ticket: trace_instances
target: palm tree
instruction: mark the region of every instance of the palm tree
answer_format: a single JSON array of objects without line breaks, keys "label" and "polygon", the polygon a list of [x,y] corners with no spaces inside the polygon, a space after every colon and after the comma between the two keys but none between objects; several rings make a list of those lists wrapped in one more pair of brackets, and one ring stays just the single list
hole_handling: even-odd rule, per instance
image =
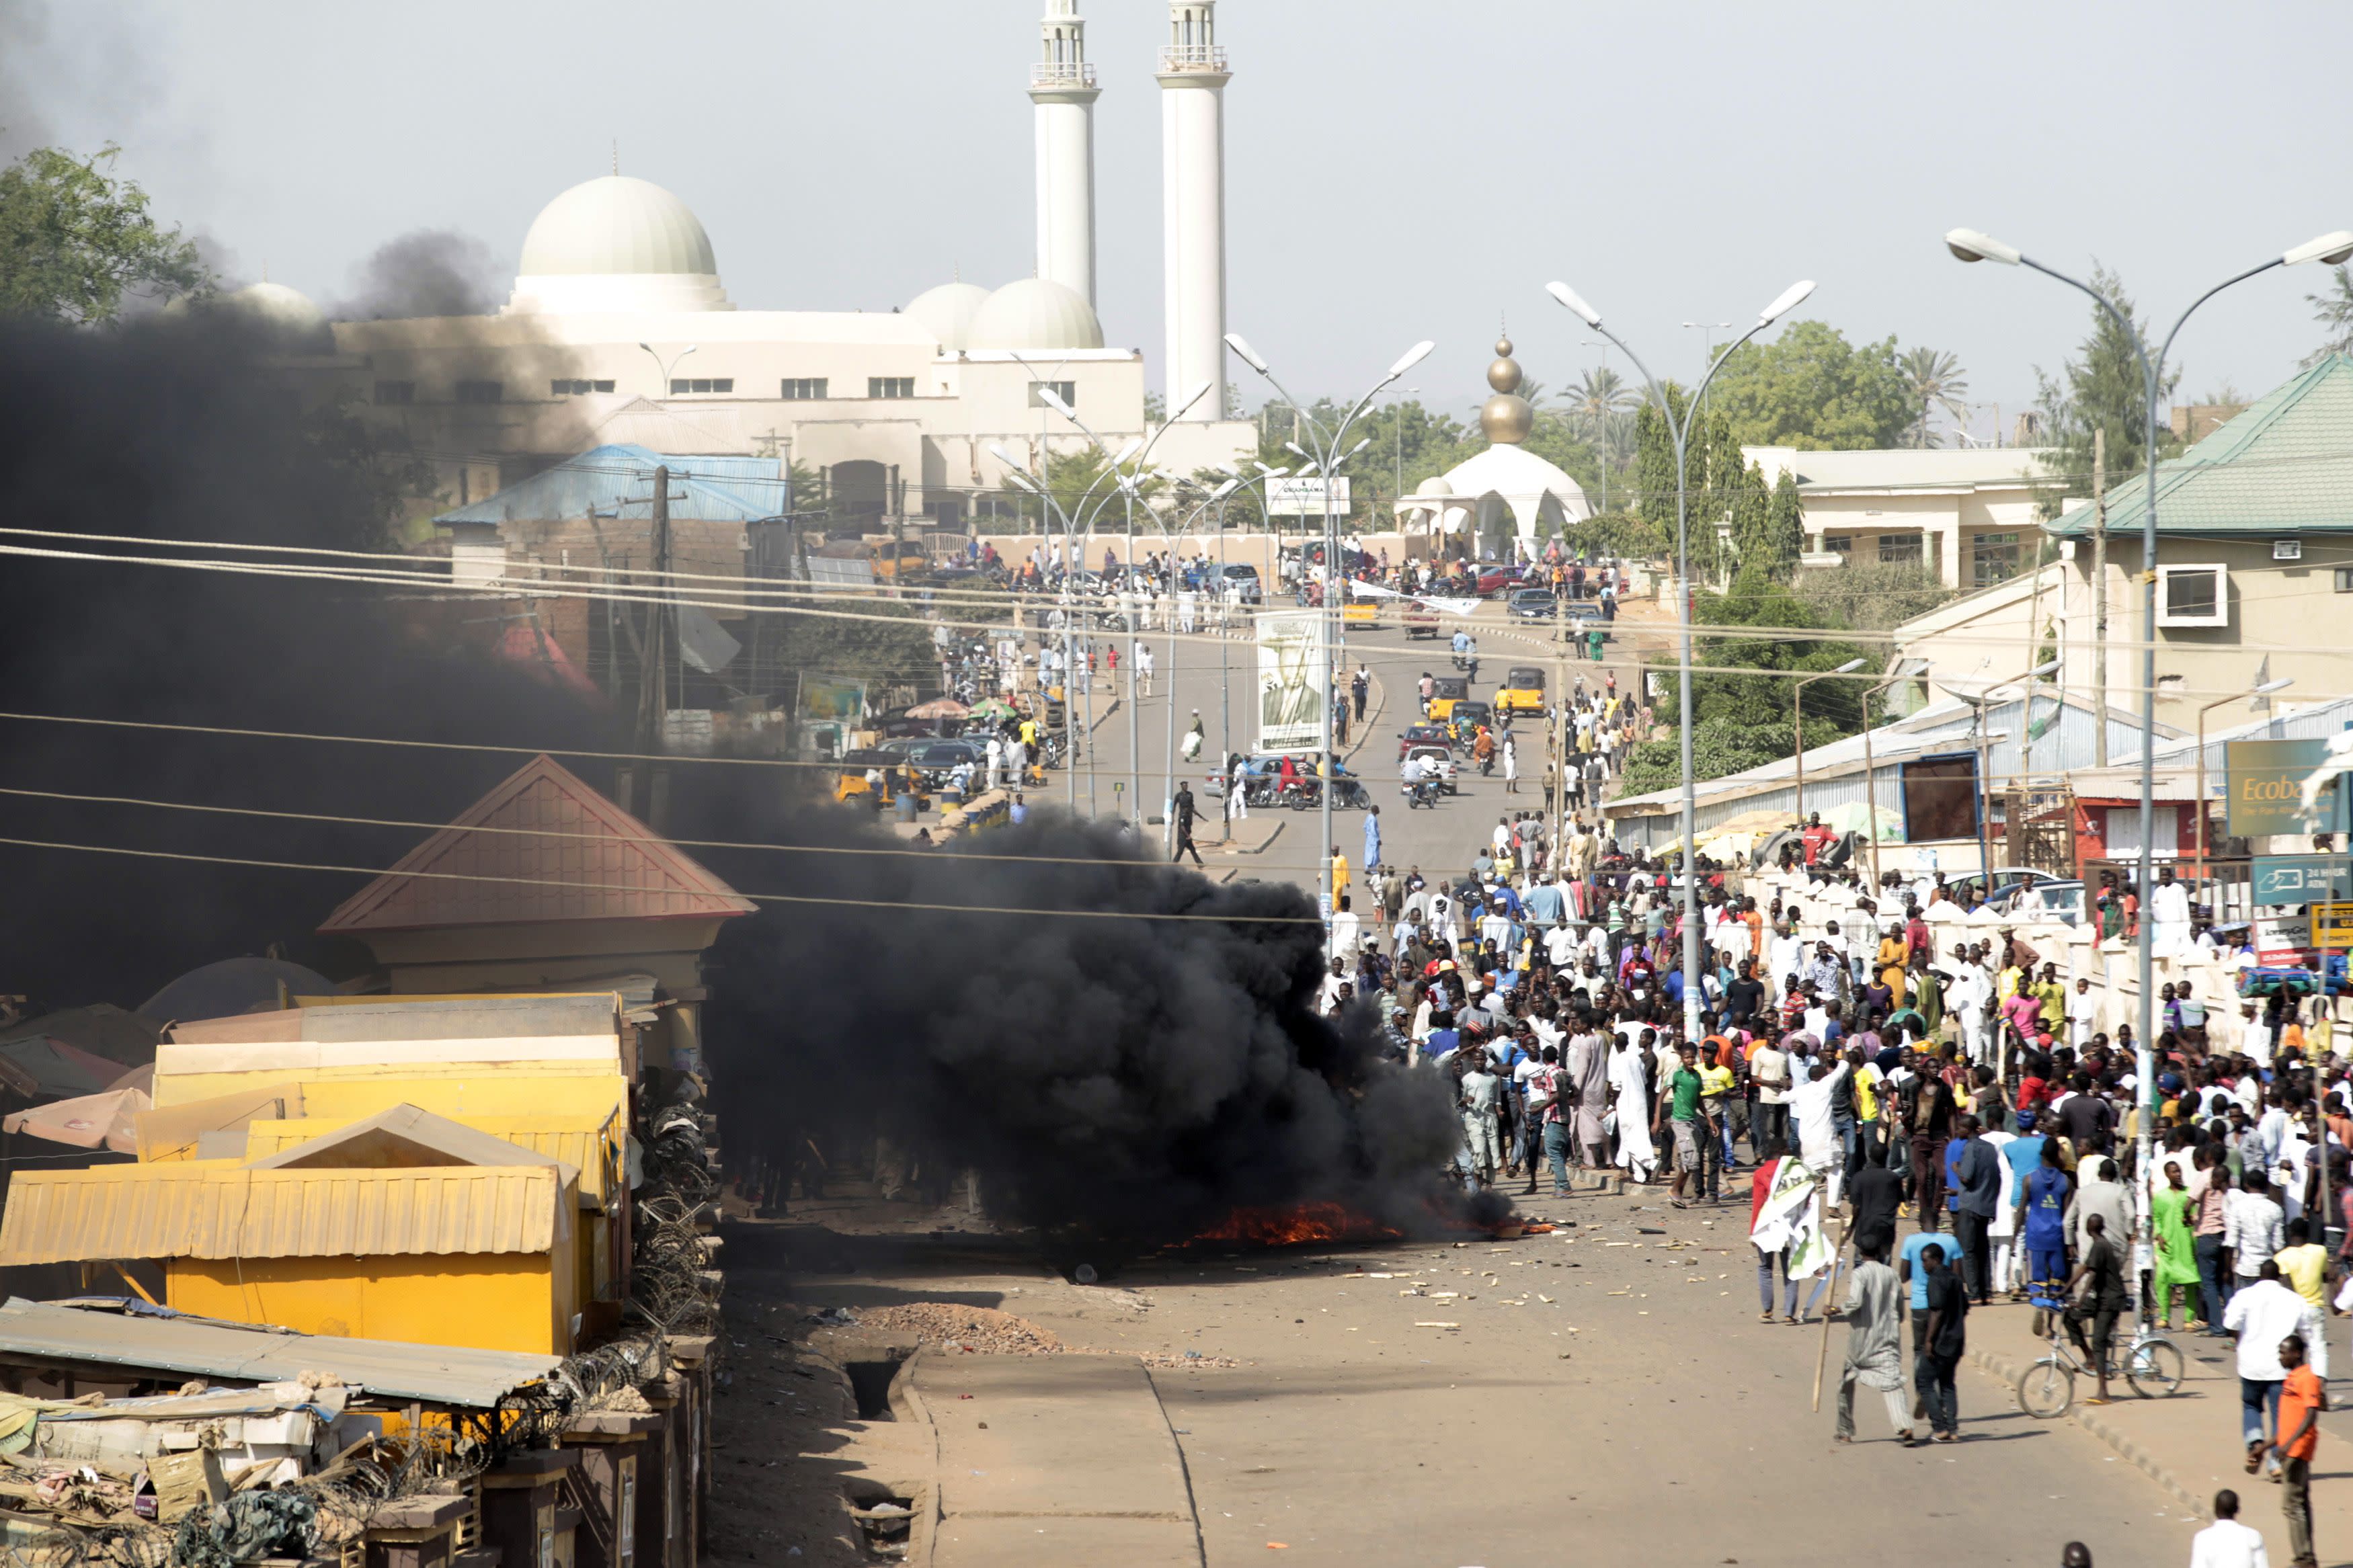
[{"label": "palm tree", "polygon": [[1567,394],[1570,415],[1581,423],[1603,427],[1610,416],[1630,412],[1641,400],[1612,369],[1604,367],[1586,369],[1579,384]]},{"label": "palm tree", "polygon": [[2315,320],[2325,329],[2326,336],[2322,346],[2300,363],[2307,369],[2329,354],[2353,353],[2353,275],[2345,265],[2333,268],[2333,289],[2328,293],[2307,295],[2307,302],[2315,307]]},{"label": "palm tree", "polygon": [[1968,389],[1966,378],[1956,354],[1922,346],[1905,352],[1899,363],[1920,416],[1908,433],[1912,446],[1925,447],[1930,445],[1929,420],[1934,411],[1941,406],[1956,423],[1966,426],[1968,416],[1965,399]]}]

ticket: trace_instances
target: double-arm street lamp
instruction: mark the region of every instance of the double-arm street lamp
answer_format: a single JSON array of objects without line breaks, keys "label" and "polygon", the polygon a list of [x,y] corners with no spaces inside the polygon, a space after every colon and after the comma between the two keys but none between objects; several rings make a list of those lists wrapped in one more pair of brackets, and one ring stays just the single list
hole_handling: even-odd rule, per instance
[{"label": "double-arm street lamp", "polygon": [[1341,657],[1343,605],[1346,597],[1346,577],[1340,560],[1337,514],[1333,486],[1340,467],[1366,443],[1349,448],[1342,446],[1353,426],[1376,398],[1434,351],[1435,343],[1423,340],[1399,358],[1377,384],[1354,403],[1335,426],[1327,431],[1273,375],[1268,363],[1238,334],[1228,333],[1225,342],[1300,412],[1302,436],[1312,445],[1312,451],[1294,442],[1286,444],[1324,479],[1324,600],[1318,656],[1322,668],[1324,777],[1321,791],[1321,836],[1317,847],[1321,910],[1327,922],[1335,914],[1332,811],[1338,774],[1333,704],[1337,690],[1336,662]]},{"label": "double-arm street lamp", "polygon": [[2141,1108],[2138,1155],[2142,1171],[2147,1170],[2153,1149],[2154,1083],[2152,1052],[2155,1031],[2153,927],[2146,910],[2153,882],[2154,756],[2158,573],[2158,405],[2163,365],[2174,341],[2192,313],[2220,291],[2272,268],[2316,261],[2335,267],[2353,257],[2353,231],[2334,231],[2282,252],[2204,290],[2178,318],[2153,358],[2135,324],[2110,298],[2087,283],[2024,255],[2020,249],[1978,231],[1956,228],[1944,237],[1948,250],[1962,262],[1993,261],[2039,271],[2089,296],[2131,342],[2144,374],[2146,495],[2142,525],[2144,609],[2142,641],[2139,848],[2137,881],[2143,911],[2138,952],[2138,1022],[2136,1033],[2136,1097]]},{"label": "double-arm street lamp", "polygon": [[1623,340],[1603,323],[1602,316],[1562,281],[1550,283],[1546,292],[1626,353],[1643,376],[1672,438],[1676,464],[1677,611],[1679,637],[1680,758],[1684,788],[1682,824],[1684,907],[1683,924],[1684,1039],[1695,1041],[1701,1037],[1701,929],[1698,912],[1698,879],[1694,869],[1696,821],[1693,727],[1693,587],[1689,562],[1687,461],[1689,439],[1707,386],[1740,346],[1810,296],[1816,285],[1801,279],[1766,307],[1756,321],[1711,363],[1679,419],[1661,384]]}]

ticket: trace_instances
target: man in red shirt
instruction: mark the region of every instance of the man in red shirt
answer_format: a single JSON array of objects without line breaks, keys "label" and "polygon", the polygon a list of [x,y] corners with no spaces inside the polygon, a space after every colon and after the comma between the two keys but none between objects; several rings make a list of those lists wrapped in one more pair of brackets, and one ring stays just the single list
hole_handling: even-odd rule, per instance
[{"label": "man in red shirt", "polygon": [[1810,868],[1815,864],[1819,855],[1835,840],[1837,835],[1821,824],[1819,813],[1810,815],[1809,823],[1802,834],[1804,862]]}]

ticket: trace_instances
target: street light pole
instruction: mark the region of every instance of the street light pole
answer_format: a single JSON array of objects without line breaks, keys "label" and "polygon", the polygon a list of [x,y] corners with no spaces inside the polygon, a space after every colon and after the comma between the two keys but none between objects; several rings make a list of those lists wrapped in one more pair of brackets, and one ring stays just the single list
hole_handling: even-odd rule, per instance
[{"label": "street light pole", "polygon": [[1547,285],[1547,293],[1625,353],[1644,378],[1672,440],[1677,471],[1677,600],[1679,639],[1680,758],[1684,789],[1682,822],[1684,909],[1683,924],[1684,1038],[1696,1041],[1701,1036],[1701,941],[1695,868],[1696,809],[1693,737],[1694,599],[1689,563],[1687,461],[1689,434],[1705,391],[1718,371],[1743,344],[1811,294],[1815,284],[1807,279],[1793,285],[1762,311],[1757,321],[1709,365],[1679,421],[1659,381],[1623,340],[1603,323],[1600,314],[1561,281]]},{"label": "street light pole", "polygon": [[670,381],[677,363],[698,351],[699,345],[688,345],[665,364],[659,354],[649,343],[641,342],[637,345],[655,360],[660,377],[656,395],[666,399],[670,394]]},{"label": "street light pole", "polygon": [[1340,465],[1364,446],[1343,452],[1341,443],[1375,398],[1430,353],[1436,345],[1428,340],[1418,343],[1390,367],[1384,378],[1357,400],[1331,432],[1303,414],[1303,405],[1273,376],[1268,363],[1238,334],[1228,333],[1225,342],[1299,411],[1300,434],[1314,446],[1310,464],[1324,479],[1324,593],[1317,655],[1324,678],[1322,721],[1324,770],[1321,795],[1318,884],[1320,912],[1327,923],[1337,910],[1334,879],[1332,824],[1333,799],[1338,781],[1334,705],[1336,688],[1334,667],[1340,646],[1340,605],[1347,596],[1337,554],[1337,523],[1332,486]]},{"label": "street light pole", "polygon": [[2197,710],[2197,742],[2195,781],[2196,845],[2197,878],[2202,886],[2206,877],[2207,849],[2207,826],[2205,743],[2206,716],[2215,708],[2252,697],[2266,695],[2292,685],[2293,678],[2281,678],[2257,685],[2247,690],[2217,699],[2203,705]]},{"label": "street light pole", "polygon": [[[2138,1026],[2136,1032],[2136,1098],[2138,1109],[2137,1166],[2146,1173],[2153,1153],[2154,1074],[2152,1050],[2155,1022],[2153,921],[2147,917],[2147,900],[2153,883],[2154,741],[2156,690],[2158,435],[2158,410],[2161,369],[2176,338],[2192,313],[2220,291],[2272,268],[2316,261],[2336,267],[2353,258],[2353,231],[2334,231],[2277,255],[2205,290],[2180,314],[2152,360],[2136,326],[2107,296],[2083,281],[2027,257],[2017,248],[1978,231],[1956,228],[1944,237],[1947,248],[1961,262],[1992,261],[2031,268],[2089,296],[2131,342],[2144,373],[2146,493],[2142,526],[2144,606],[2140,759],[2140,848],[2137,876],[2143,910],[2138,954]],[[2147,1239],[2147,1215],[2137,1221],[2137,1239]]]},{"label": "street light pole", "polygon": [[1804,791],[1805,744],[1802,736],[1802,693],[1805,687],[1816,680],[1829,677],[1853,673],[1861,668],[1865,661],[1858,657],[1832,669],[1804,677],[1796,681],[1793,688],[1793,740],[1796,767],[1796,815],[1801,826],[1805,821]]}]

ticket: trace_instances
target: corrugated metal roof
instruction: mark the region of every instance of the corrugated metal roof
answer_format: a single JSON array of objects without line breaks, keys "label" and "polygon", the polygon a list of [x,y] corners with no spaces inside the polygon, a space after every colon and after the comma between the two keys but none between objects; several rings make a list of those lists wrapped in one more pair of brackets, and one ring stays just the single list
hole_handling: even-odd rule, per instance
[{"label": "corrugated metal roof", "polygon": [[664,455],[638,445],[615,444],[597,447],[476,502],[439,514],[434,521],[441,524],[560,521],[596,516],[649,521],[652,479],[656,467],[668,467],[673,498],[670,510],[673,520],[749,522],[779,517],[789,510],[780,461],[773,458]]},{"label": "corrugated metal roof", "polygon": [[131,1303],[126,1310],[97,1310],[13,1298],[0,1305],[0,1356],[109,1365],[240,1382],[281,1382],[312,1371],[328,1373],[381,1398],[487,1409],[515,1390],[545,1378],[560,1363],[555,1355],[302,1334],[187,1316]]},{"label": "corrugated metal roof", "polygon": [[564,995],[386,1000],[378,996],[361,1003],[313,1005],[174,1024],[169,1042],[300,1041],[331,1043],[575,1037],[617,1032],[619,992],[585,989]]},{"label": "corrugated metal roof", "polygon": [[[482,924],[626,919],[723,918],[751,912],[754,907],[694,860],[544,754],[527,764],[335,910],[319,929],[325,933]],[[469,832],[480,826],[505,829],[495,833]]]},{"label": "corrugated metal roof", "polygon": [[[2174,460],[2158,465],[2158,527],[2161,533],[2295,534],[2305,531],[2343,532],[2353,527],[2344,499],[2353,485],[2353,356],[2330,355],[2239,413]],[[2139,477],[2110,487],[2105,524],[2110,534],[2140,532],[2146,510],[2147,482]],[[2072,508],[2046,528],[2060,538],[2089,534],[2094,510],[2087,504]]]},{"label": "corrugated metal roof", "polygon": [[[449,1118],[467,1127],[576,1169],[584,1198],[605,1199],[617,1173],[615,1169],[617,1156],[610,1135],[616,1119],[608,1115],[600,1121],[576,1117],[495,1117],[470,1116]],[[348,1125],[334,1118],[311,1117],[250,1122],[244,1153],[248,1162],[259,1161]]]},{"label": "corrugated metal roof", "polygon": [[242,1258],[546,1253],[570,1227],[570,1203],[560,1203],[561,1173],[552,1166],[357,1170],[254,1170],[184,1163],[16,1173],[0,1221],[0,1266],[142,1258]]}]

